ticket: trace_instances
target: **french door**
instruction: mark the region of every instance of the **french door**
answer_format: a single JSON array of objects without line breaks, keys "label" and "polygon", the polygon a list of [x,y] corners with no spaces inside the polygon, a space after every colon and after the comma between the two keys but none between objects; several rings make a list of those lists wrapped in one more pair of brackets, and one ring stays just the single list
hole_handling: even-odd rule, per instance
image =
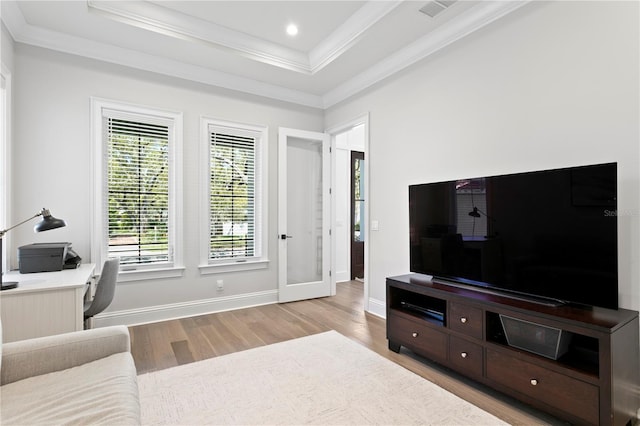
[{"label": "french door", "polygon": [[331,254],[330,229],[331,214],[330,183],[331,179],[330,138],[327,134],[287,128],[279,128],[278,194],[278,209],[279,222],[278,236],[279,252],[279,302],[284,302],[329,296],[331,292],[331,280],[330,276]]}]

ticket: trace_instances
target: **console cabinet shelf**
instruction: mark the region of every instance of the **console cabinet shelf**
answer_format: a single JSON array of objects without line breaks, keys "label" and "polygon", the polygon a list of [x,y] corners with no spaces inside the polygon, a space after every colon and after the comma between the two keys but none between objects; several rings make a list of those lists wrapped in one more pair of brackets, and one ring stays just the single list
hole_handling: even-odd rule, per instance
[{"label": "console cabinet shelf", "polygon": [[[437,282],[419,273],[387,278],[387,336],[390,349],[398,353],[403,346],[423,356],[540,409],[575,424],[626,425],[635,421],[640,401],[638,392],[640,388],[639,333],[638,312],[624,309],[585,308],[569,306],[549,306],[522,299],[515,299],[502,294]],[[506,334],[503,321],[510,321],[516,327]]]}]

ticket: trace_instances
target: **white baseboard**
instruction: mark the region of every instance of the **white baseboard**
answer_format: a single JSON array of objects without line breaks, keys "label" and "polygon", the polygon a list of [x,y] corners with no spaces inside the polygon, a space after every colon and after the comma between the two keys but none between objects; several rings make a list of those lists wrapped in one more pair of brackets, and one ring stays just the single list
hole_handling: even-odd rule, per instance
[{"label": "white baseboard", "polygon": [[[122,325],[131,326],[213,313],[277,303],[278,301],[278,290],[267,291],[195,301],[154,306],[142,308],[101,313],[93,318],[93,326],[97,328],[115,325]],[[370,297],[368,312],[382,318],[386,318],[386,303]]]},{"label": "white baseboard", "polygon": [[369,298],[369,308],[367,312],[371,313],[384,319],[386,319],[386,303],[377,299],[371,298]]},{"label": "white baseboard", "polygon": [[136,309],[108,312],[102,313],[94,317],[94,328],[115,325],[124,325],[129,326],[207,314],[257,306],[278,303],[278,291],[273,289],[268,291],[201,300],[154,306]]}]

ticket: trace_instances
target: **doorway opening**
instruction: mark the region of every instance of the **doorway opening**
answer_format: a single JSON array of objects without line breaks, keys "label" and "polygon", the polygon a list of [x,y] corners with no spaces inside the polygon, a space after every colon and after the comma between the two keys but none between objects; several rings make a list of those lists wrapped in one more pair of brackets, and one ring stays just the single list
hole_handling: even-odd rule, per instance
[{"label": "doorway opening", "polygon": [[336,281],[336,286],[346,286],[353,290],[357,288],[364,293],[364,310],[368,310],[368,289],[366,280],[367,226],[366,214],[367,172],[364,161],[366,150],[368,116],[360,119],[329,132],[332,136],[334,152],[334,222],[334,239],[333,243],[335,248],[334,266]]}]

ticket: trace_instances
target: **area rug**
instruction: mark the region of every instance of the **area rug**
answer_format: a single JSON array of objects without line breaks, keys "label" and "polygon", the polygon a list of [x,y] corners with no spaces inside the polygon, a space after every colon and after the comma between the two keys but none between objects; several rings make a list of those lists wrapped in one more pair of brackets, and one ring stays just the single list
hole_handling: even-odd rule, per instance
[{"label": "area rug", "polygon": [[228,425],[299,425],[310,424],[333,425],[502,425],[506,424],[494,416],[334,331],[330,331],[145,374],[138,376],[143,424],[168,424],[191,425],[209,424]]}]

